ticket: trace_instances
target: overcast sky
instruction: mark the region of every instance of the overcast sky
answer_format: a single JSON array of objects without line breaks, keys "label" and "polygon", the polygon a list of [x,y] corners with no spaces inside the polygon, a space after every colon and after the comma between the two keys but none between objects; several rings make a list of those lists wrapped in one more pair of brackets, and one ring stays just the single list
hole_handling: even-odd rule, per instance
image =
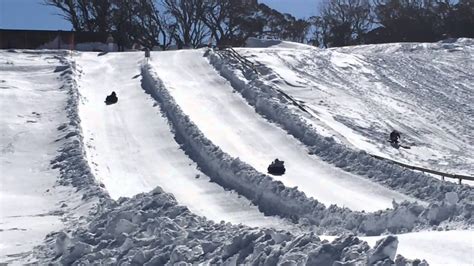
[{"label": "overcast sky", "polygon": [[[7,29],[31,29],[54,30],[72,30],[71,24],[66,21],[57,15],[58,10],[49,6],[42,5],[43,0],[0,0],[0,28]],[[308,17],[316,14],[318,3],[322,0],[259,0],[260,3],[264,3],[280,12],[289,13],[298,18]]]}]

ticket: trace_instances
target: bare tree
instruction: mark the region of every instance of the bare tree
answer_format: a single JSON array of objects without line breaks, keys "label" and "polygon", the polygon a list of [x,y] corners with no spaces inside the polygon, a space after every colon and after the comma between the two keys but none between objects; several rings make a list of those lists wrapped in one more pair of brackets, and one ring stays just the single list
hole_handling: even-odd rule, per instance
[{"label": "bare tree", "polygon": [[311,25],[309,21],[302,19],[297,19],[293,16],[289,14],[285,13],[281,13],[276,10],[271,8],[264,4],[259,4],[259,13],[262,17],[265,22],[262,34],[266,37],[275,38],[291,41],[300,42],[305,42],[309,30]]},{"label": "bare tree", "polygon": [[170,23],[171,19],[169,15],[159,11],[154,0],[141,0],[135,3],[135,15],[133,18],[134,30],[132,35],[133,41],[142,45],[143,46],[151,48],[156,45],[160,46],[162,50],[166,50],[172,43],[172,33],[170,29]]},{"label": "bare tree", "polygon": [[264,23],[261,17],[257,16],[258,10],[258,3],[254,0],[241,1],[229,0],[204,0],[204,10],[200,12],[202,20],[210,30],[212,36],[215,40],[217,44],[242,45],[247,38],[251,36],[256,36],[262,32]]},{"label": "bare tree", "polygon": [[58,8],[62,11],[62,16],[73,25],[74,30],[79,31],[87,31],[106,32],[110,31],[112,24],[111,20],[112,16],[112,0],[44,0],[44,4]]},{"label": "bare tree", "polygon": [[305,20],[297,19],[288,14],[282,14],[262,4],[258,4],[257,0],[132,0],[43,0],[45,4],[58,8],[65,19],[70,21],[76,31],[99,32],[113,32],[120,50],[133,44],[137,43],[150,48],[159,45],[162,49],[166,49],[172,44],[176,44],[178,48],[189,47],[197,47],[205,43],[211,35],[218,44],[243,45],[249,36],[262,36],[266,30],[265,34],[271,34],[278,38],[301,42],[305,41],[310,24]]},{"label": "bare tree", "polygon": [[372,22],[372,17],[371,6],[369,0],[326,0],[321,6],[320,11],[321,9],[321,27],[325,28],[324,32],[323,41],[325,46],[339,46],[355,44],[363,42],[362,38],[366,32],[370,29]]},{"label": "bare tree", "polygon": [[209,28],[212,39],[213,38],[218,42],[220,41],[221,37],[225,35],[224,25],[224,21],[228,16],[228,8],[226,8],[228,1],[210,0],[205,0],[202,6],[199,7],[203,9],[198,11],[200,15],[200,20]]},{"label": "bare tree", "polygon": [[[472,27],[474,20],[474,3],[472,0],[462,1],[438,0],[407,0],[403,1],[385,0],[376,0],[374,3],[377,22],[380,26],[370,34],[371,41],[378,42],[415,41],[419,42],[439,40],[448,36],[463,36],[467,37],[470,34],[462,29],[471,29],[471,37],[473,32]],[[457,35],[459,29],[465,34]],[[463,13],[467,15],[463,17]],[[462,4],[467,3],[467,5]]]},{"label": "bare tree", "polygon": [[58,14],[63,17],[66,21],[69,21],[72,25],[74,30],[79,31],[79,32],[84,30],[84,26],[82,21],[78,14],[78,5],[77,0],[45,0],[44,3],[46,5],[52,6],[57,8],[61,10],[62,14]]},{"label": "bare tree", "polygon": [[161,0],[161,3],[165,9],[165,13],[171,15],[172,21],[169,28],[174,40],[179,48],[188,47],[196,47],[203,43],[205,38],[209,37],[209,31],[208,29],[201,19],[200,11],[204,10],[202,6],[204,2],[201,0]]}]

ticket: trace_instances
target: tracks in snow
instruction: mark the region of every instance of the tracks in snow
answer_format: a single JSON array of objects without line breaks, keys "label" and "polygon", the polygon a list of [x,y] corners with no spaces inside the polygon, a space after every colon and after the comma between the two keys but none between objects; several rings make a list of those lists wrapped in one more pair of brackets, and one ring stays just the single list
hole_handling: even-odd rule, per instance
[{"label": "tracks in snow", "polygon": [[[196,164],[187,157],[176,142],[167,121],[162,115],[160,109],[149,95],[144,93],[138,75],[143,53],[123,53],[109,54],[99,57],[94,53],[82,53],[77,59],[78,64],[82,69],[82,74],[78,81],[82,101],[79,110],[84,137],[87,148],[87,156],[95,175],[105,186],[114,200],[123,196],[132,196],[138,193],[150,191],[160,185],[165,191],[173,194],[179,203],[186,206],[193,212],[213,220],[245,224],[251,226],[286,228],[287,223],[275,217],[266,217],[246,199],[231,191],[227,191],[216,184],[210,182],[208,177],[197,169]],[[106,106],[103,99],[114,90],[120,99],[118,104]]]},{"label": "tracks in snow", "polygon": [[[441,171],[468,174],[472,172],[472,151],[473,139],[467,132],[472,131],[472,118],[473,110],[469,95],[473,92],[469,86],[474,80],[467,74],[472,68],[468,58],[473,57],[466,46],[463,51],[449,52],[439,48],[440,44],[432,44],[434,49],[418,50],[415,44],[405,44],[412,47],[413,51],[402,53],[396,53],[374,50],[377,46],[366,46],[364,51],[352,47],[325,50],[311,49],[304,50],[282,49],[269,50],[240,49],[239,52],[266,66],[282,78],[273,84],[314,109],[325,125],[319,127],[332,128],[337,138],[341,135],[358,148],[374,154]],[[403,139],[414,146],[410,151],[399,152],[386,145],[387,134],[395,128],[402,132]],[[283,84],[287,80],[296,83],[308,84],[304,90]],[[273,81],[274,73],[269,73],[264,79]]]},{"label": "tracks in snow", "polygon": [[261,118],[245,101],[239,94],[233,93],[233,89],[228,82],[218,74],[203,56],[203,50],[155,53],[153,56],[152,64],[171,95],[200,130],[214,143],[231,156],[240,158],[262,173],[266,173],[266,168],[273,159],[278,158],[286,161],[287,173],[283,176],[274,178],[282,182],[288,187],[296,186],[308,196],[313,197],[327,205],[334,204],[356,210],[374,211],[391,207],[393,198],[397,201],[410,200],[410,198],[367,180],[334,167],[308,154],[308,150],[295,139],[278,127]]}]

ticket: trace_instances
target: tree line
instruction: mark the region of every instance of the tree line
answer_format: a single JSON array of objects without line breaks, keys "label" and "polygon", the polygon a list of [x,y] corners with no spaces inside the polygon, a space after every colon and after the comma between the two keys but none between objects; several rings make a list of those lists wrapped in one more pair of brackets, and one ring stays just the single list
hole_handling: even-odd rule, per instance
[{"label": "tree line", "polygon": [[74,30],[81,32],[85,31],[102,33],[113,32],[116,42],[122,47],[131,47],[134,42],[149,48],[158,46],[165,50],[175,44],[178,48],[197,47],[207,44],[209,40],[218,45],[242,46],[248,37],[266,37],[311,44],[316,46],[329,47],[372,43],[422,41],[430,42],[451,37],[474,37],[474,0],[325,0],[319,7],[319,15],[304,19],[298,19],[289,14],[279,12],[256,0],[44,0],[45,4],[58,8],[62,17],[71,23]]},{"label": "tree line", "polygon": [[474,37],[474,0],[350,0],[329,0],[324,2],[321,8],[320,16],[311,18],[314,26],[313,42],[317,45],[328,47],[362,44],[396,42],[432,42],[447,38]]}]

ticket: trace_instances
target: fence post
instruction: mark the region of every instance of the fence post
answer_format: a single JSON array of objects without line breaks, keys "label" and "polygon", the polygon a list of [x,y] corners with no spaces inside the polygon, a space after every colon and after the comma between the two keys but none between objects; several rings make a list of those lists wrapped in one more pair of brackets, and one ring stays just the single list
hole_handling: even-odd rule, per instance
[{"label": "fence post", "polygon": [[459,178],[459,185],[463,184],[462,183],[462,178]]},{"label": "fence post", "polygon": [[60,50],[61,48],[61,30],[58,30],[58,48],[56,49]]}]

